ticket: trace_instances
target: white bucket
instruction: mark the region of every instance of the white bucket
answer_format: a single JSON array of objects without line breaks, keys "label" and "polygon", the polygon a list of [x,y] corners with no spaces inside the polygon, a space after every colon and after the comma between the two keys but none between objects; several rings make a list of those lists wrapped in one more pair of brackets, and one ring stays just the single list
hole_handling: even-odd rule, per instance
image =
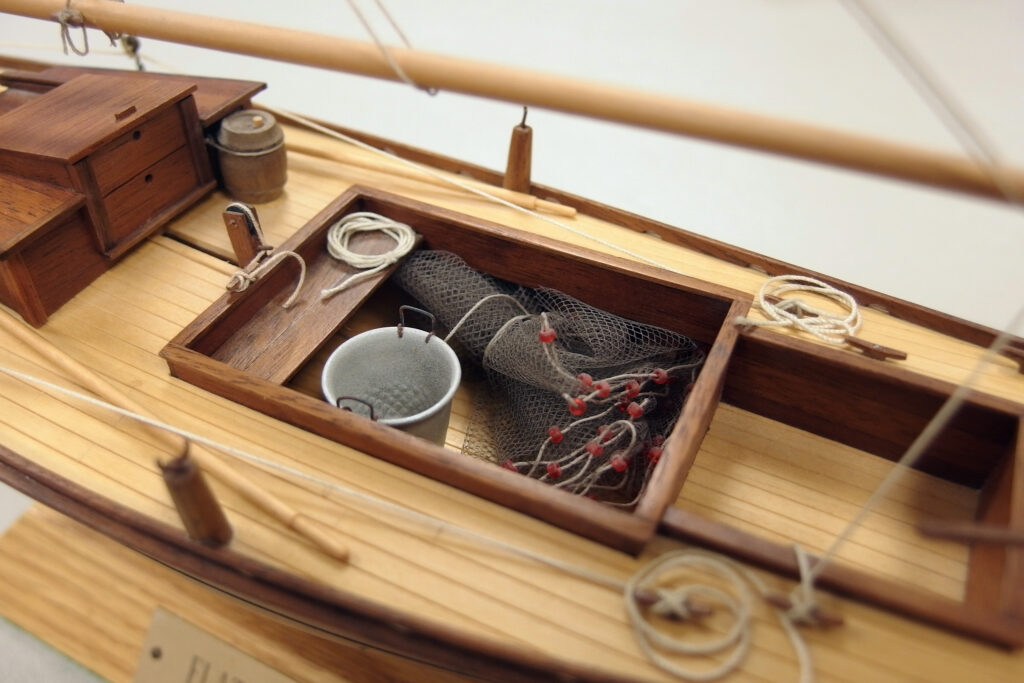
[{"label": "white bucket", "polygon": [[452,399],[462,376],[457,356],[449,345],[432,334],[419,329],[391,327],[374,329],[355,336],[342,343],[328,358],[322,373],[322,392],[330,403],[377,420],[440,445],[444,444],[449,420]]}]

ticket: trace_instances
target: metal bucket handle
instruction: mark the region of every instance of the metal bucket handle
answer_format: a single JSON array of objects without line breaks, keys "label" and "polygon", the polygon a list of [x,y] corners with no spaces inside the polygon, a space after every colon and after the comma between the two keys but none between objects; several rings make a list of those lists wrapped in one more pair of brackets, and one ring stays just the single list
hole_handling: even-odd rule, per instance
[{"label": "metal bucket handle", "polygon": [[431,313],[422,309],[408,305],[403,305],[399,307],[399,313],[400,321],[397,327],[397,335],[401,338],[403,334],[403,329],[405,325],[405,310],[414,311],[430,319],[430,327],[429,332],[423,342],[428,343],[435,333],[436,317]]},{"label": "metal bucket handle", "polygon": [[346,400],[360,403],[366,406],[370,410],[369,419],[372,421],[376,421],[373,404],[361,398],[351,396],[338,396],[335,402],[338,408],[352,413],[352,408],[342,406],[341,402]]}]

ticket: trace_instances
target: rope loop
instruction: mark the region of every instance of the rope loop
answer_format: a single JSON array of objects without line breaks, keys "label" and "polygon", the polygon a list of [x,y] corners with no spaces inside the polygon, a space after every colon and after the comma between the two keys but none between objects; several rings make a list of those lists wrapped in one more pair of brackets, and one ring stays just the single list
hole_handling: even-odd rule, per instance
[{"label": "rope loop", "polygon": [[[627,581],[624,591],[627,612],[638,643],[646,655],[666,671],[689,680],[706,681],[720,678],[739,666],[748,653],[751,639],[750,624],[752,597],[746,583],[732,567],[721,559],[699,551],[679,551],[666,554],[640,570]],[[721,603],[734,617],[733,625],[725,634],[706,642],[692,643],[662,633],[642,614],[638,606],[637,593],[649,583],[672,570],[684,567],[695,568],[718,575],[729,583],[736,597],[716,587],[699,584],[688,584],[672,589],[660,588],[654,589],[659,599],[650,610],[659,616],[688,618],[691,612],[685,604],[687,596],[699,592]],[[662,652],[689,655],[710,655],[731,649],[730,654],[715,667],[702,670],[685,667],[665,656]]]},{"label": "rope loop", "polygon": [[[75,54],[83,57],[88,55],[89,51],[88,34],[86,30],[87,21],[83,13],[79,10],[71,7],[72,0],[67,0],[64,9],[54,13],[51,17],[59,23],[63,54],[67,55],[69,50]],[[75,45],[71,36],[71,28],[81,28],[84,46],[80,49]],[[116,47],[117,40],[121,37],[120,33],[104,30],[104,34],[109,38],[112,47]],[[141,64],[136,57],[139,70],[142,70]],[[122,4],[125,0],[111,0]]]},{"label": "rope loop", "polygon": [[[59,23],[63,53],[67,55],[70,51],[79,56],[86,56],[89,52],[88,36],[85,25],[85,18],[81,11],[71,8],[71,0],[67,0],[65,8],[55,13],[52,18]],[[80,50],[75,44],[71,36],[71,28],[80,28],[82,33],[83,46]]]},{"label": "rope loop", "polygon": [[[750,650],[753,626],[753,590],[762,595],[768,591],[760,577],[729,559],[713,553],[694,549],[666,553],[642,568],[627,581],[624,587],[625,608],[639,646],[649,659],[668,673],[691,681],[711,681],[726,676],[741,665]],[[685,619],[702,615],[694,613],[688,598],[701,595],[724,607],[732,615],[733,625],[719,637],[697,642],[687,642],[685,636],[673,637],[659,631],[640,610],[638,597],[641,592],[653,592],[657,599],[648,611],[659,617]],[[777,615],[794,648],[800,668],[800,680],[805,683],[814,678],[808,647],[794,626],[794,620],[784,610],[777,610]],[[694,569],[716,576],[728,585],[725,589],[703,583],[693,582],[670,588],[650,585],[679,569]],[[715,656],[715,666],[696,668],[684,666],[663,653],[692,656]],[[813,591],[813,579],[806,569],[807,559],[798,548],[798,560],[801,564],[801,589]],[[716,656],[727,652],[723,659]]]},{"label": "rope loop", "polygon": [[[774,327],[792,327],[811,334],[828,343],[843,344],[848,336],[853,336],[861,326],[862,322],[858,304],[852,296],[816,278],[798,275],[781,275],[765,280],[754,302],[769,319],[761,320],[739,316],[734,321],[736,325]],[[783,298],[792,292],[805,292],[823,296],[836,302],[849,311],[845,317],[817,307],[797,298]],[[781,300],[773,303],[772,298]]]},{"label": "rope loop", "polygon": [[306,265],[304,260],[297,252],[284,250],[272,253],[269,257],[266,251],[261,252],[243,269],[236,271],[231,277],[226,285],[226,289],[236,292],[241,292],[257,281],[265,274],[286,258],[294,258],[298,263],[300,270],[299,278],[295,288],[289,298],[282,304],[282,308],[289,308],[294,304],[304,283],[306,272]]},{"label": "rope loop", "polygon": [[[332,257],[364,272],[351,275],[332,287],[322,290],[320,298],[325,299],[393,265],[410,252],[415,245],[416,233],[410,226],[372,212],[356,212],[343,217],[330,228],[327,235],[327,248]],[[348,246],[354,236],[364,232],[381,232],[394,240],[395,246],[389,251],[379,254],[364,254],[352,251]]]}]

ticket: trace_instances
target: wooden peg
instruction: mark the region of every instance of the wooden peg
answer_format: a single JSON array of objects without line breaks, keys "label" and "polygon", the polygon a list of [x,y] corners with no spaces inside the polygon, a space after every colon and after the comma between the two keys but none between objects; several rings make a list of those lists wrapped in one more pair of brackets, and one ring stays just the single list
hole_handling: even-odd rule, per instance
[{"label": "wooden peg", "polygon": [[510,143],[506,170],[503,181],[503,187],[507,189],[528,194],[530,193],[531,180],[532,130],[526,123],[527,108],[523,107],[523,118],[519,125],[513,128]]},{"label": "wooden peg", "polygon": [[972,522],[930,520],[919,523],[918,529],[923,535],[934,538],[939,538],[968,543],[983,543],[1013,545],[1024,545],[1024,530],[1018,529],[1011,529],[1005,526]]},{"label": "wooden peg", "polygon": [[186,446],[185,453],[166,464],[162,462],[158,463],[165,483],[185,528],[191,538],[201,543],[217,547],[227,544],[232,539],[233,531],[220,505],[209,487],[201,470],[194,460],[190,457]]},{"label": "wooden peg", "polygon": [[262,234],[257,215],[253,207],[239,203],[235,203],[228,206],[223,213],[223,219],[239,266],[243,267],[250,263],[262,253],[269,252],[273,248],[263,243]]},{"label": "wooden peg", "polygon": [[[824,628],[830,628],[843,625],[844,623],[842,616],[824,610],[819,606],[815,604],[811,608],[808,615],[810,618],[810,624]],[[793,601],[787,596],[777,593],[770,592],[763,596],[766,602],[780,610],[787,611],[793,608]]]},{"label": "wooden peg", "polygon": [[874,359],[883,360],[889,359],[894,360],[905,360],[907,357],[907,353],[900,350],[885,346],[852,336],[847,336],[845,339],[846,343],[854,347],[862,352],[866,356]]},{"label": "wooden peg", "polygon": [[[711,616],[715,610],[711,605],[702,601],[693,599],[692,597],[687,596],[683,603],[692,618],[699,619]],[[651,607],[661,600],[656,591],[649,589],[639,589],[634,594],[635,601],[640,605],[646,607]],[[669,614],[666,618],[673,619],[679,619],[675,614]]]}]

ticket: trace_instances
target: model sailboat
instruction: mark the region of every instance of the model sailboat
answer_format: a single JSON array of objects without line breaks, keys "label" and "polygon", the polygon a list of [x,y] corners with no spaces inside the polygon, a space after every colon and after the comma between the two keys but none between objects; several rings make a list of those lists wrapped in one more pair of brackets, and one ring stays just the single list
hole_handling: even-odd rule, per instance
[{"label": "model sailboat", "polygon": [[[374,212],[413,227],[420,249],[452,252],[478,272],[514,285],[556,289],[612,314],[695,339],[706,358],[636,504],[621,510],[457,453],[470,430],[472,382],[457,393],[445,449],[343,411],[321,400],[316,383],[327,352],[362,328],[391,325],[398,293],[381,277],[342,297],[322,300],[307,286],[294,306],[282,308],[298,275],[286,260],[243,293],[223,292],[237,253],[223,227],[227,197],[217,192],[192,205],[213,184],[200,141],[232,110],[247,106],[258,85],[193,79],[84,74],[71,69],[34,69],[5,74],[8,96],[22,96],[0,124],[41,127],[41,113],[95,98],[81,119],[109,112],[100,142],[53,151],[37,131],[7,144],[3,175],[11,190],[44,198],[48,213],[21,208],[5,253],[12,283],[19,268],[31,272],[5,298],[43,337],[9,331],[5,363],[22,377],[5,381],[4,480],[197,578],[305,624],[467,673],[496,677],[568,676],[630,679],[661,675],[636,643],[614,588],[645,563],[693,542],[772,570],[799,575],[803,557],[792,542],[822,554],[894,460],[906,451],[996,335],[992,330],[840,282],[866,309],[863,330],[839,349],[791,333],[742,324],[765,277],[795,268],[559,191],[532,185],[531,193],[577,210],[569,232],[552,235],[549,221],[369,165],[369,154],[280,114],[289,150],[286,194],[258,208],[267,243],[302,257],[307,280],[321,284],[344,270],[322,248],[330,226],[351,213]],[[973,643],[972,638],[1013,646],[1022,640],[1021,567],[1013,537],[1022,527],[1022,381],[1016,364],[1006,357],[986,370],[963,404],[884,505],[871,513],[860,535],[812,578],[822,587],[894,610],[895,615],[829,598],[817,616],[841,612],[848,625],[811,638],[834,657],[867,657],[871,672],[910,676],[928,657],[906,664],[852,642],[849,632],[878,645],[898,630],[904,645],[932,653],[948,647],[1010,676],[1020,659]],[[150,412],[199,449],[226,443],[240,453],[214,490],[235,531],[231,545],[214,551],[187,538],[153,461],[175,455],[176,445],[29,378],[82,386],[133,412]],[[47,256],[69,234],[83,241],[91,280],[52,301]],[[393,52],[417,85],[470,90],[456,65]],[[794,671],[794,659],[776,633],[750,651],[743,671],[775,678]],[[676,125],[668,104],[600,93],[605,115],[649,125],[655,112],[667,112],[660,129]],[[974,521],[1003,538],[967,547],[918,535],[922,523]],[[105,162],[169,121],[183,121],[179,136],[143,161]],[[146,35],[126,20],[140,10],[75,2],[89,25]],[[762,128],[747,119],[726,129],[764,146],[800,147],[790,127]],[[938,183],[993,193],[988,176],[969,164],[950,162]],[[546,88],[506,91],[508,100],[557,107],[576,86],[557,81]],[[400,155],[501,185],[497,174],[390,143]],[[847,166],[879,158],[866,142],[824,135]],[[392,78],[376,48],[360,48],[350,67]],[[237,44],[288,46],[288,33],[268,30],[264,39],[235,38]],[[164,192],[147,204],[121,198],[134,183]],[[755,632],[771,631],[770,606],[756,605]],[[717,603],[709,628],[730,631],[728,609]],[[322,51],[305,35],[292,46],[338,57],[336,41]],[[155,218],[124,219],[123,206],[150,207]],[[503,89],[520,81],[504,72],[483,81]],[[905,621],[907,615],[963,635],[956,637]],[[175,30],[197,41],[204,25],[193,22]],[[818,673],[838,675],[843,665],[825,657]],[[919,163],[899,161],[889,173],[911,174]],[[708,118],[706,127],[721,128],[721,110]],[[888,145],[889,158],[917,153]],[[789,593],[787,583],[775,577],[772,592]]]}]

